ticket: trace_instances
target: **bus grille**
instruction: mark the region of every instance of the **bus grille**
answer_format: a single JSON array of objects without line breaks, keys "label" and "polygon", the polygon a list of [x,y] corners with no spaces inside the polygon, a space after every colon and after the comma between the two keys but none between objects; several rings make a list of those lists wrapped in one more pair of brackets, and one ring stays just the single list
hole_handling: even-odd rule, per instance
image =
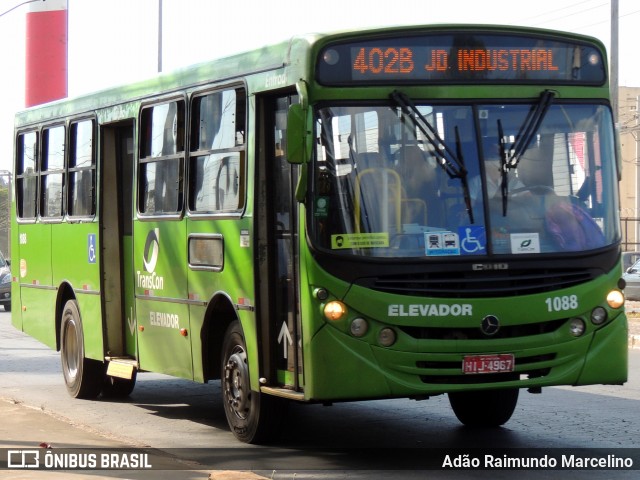
[{"label": "bus grille", "polygon": [[596,272],[583,269],[577,270],[557,270],[547,269],[540,271],[515,271],[447,272],[410,274],[360,279],[357,284],[381,292],[412,296],[425,296],[441,298],[489,298],[533,294],[547,292],[579,285],[596,277]]},{"label": "bus grille", "polygon": [[550,333],[555,331],[565,323],[568,319],[558,319],[545,322],[534,323],[518,325],[502,326],[498,332],[489,338],[481,332],[479,326],[468,328],[428,327],[398,326],[398,328],[414,339],[443,340],[472,340],[499,339],[525,337]]}]

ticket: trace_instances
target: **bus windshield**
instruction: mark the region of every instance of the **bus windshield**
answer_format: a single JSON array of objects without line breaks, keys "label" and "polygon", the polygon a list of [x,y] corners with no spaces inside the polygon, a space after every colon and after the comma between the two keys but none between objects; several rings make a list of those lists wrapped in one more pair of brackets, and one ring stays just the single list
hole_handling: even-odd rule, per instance
[{"label": "bus windshield", "polygon": [[312,238],[316,247],[336,254],[375,257],[445,257],[467,255],[498,255],[552,253],[591,250],[610,245],[619,239],[613,123],[609,108],[599,104],[563,103],[549,95],[539,101],[503,104],[432,104],[410,99],[410,109],[402,100],[386,106],[355,104],[319,107],[316,111],[316,144],[313,174]]}]

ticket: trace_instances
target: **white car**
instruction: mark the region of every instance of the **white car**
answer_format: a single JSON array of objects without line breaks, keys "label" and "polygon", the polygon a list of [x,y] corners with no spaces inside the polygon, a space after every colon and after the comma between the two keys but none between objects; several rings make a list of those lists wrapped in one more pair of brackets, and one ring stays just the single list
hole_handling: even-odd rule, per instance
[{"label": "white car", "polygon": [[623,275],[623,279],[626,281],[626,286],[624,290],[625,298],[628,300],[640,300],[640,260],[638,260],[629,268],[626,271]]},{"label": "white car", "polygon": [[0,251],[0,303],[4,308],[5,311],[11,311],[11,279],[12,281],[10,266],[10,262],[4,258],[4,257]]}]

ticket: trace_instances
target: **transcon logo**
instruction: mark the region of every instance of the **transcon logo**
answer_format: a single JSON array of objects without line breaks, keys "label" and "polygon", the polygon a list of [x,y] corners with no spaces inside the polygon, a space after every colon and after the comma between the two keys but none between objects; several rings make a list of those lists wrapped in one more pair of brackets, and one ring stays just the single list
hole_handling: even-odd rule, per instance
[{"label": "transcon logo", "polygon": [[159,252],[159,230],[158,228],[149,231],[145,244],[144,255],[143,260],[145,272],[153,273],[157,263]]},{"label": "transcon logo", "polygon": [[144,272],[136,271],[136,287],[148,290],[162,290],[164,287],[164,277],[157,274],[155,270],[158,260],[160,248],[159,241],[159,230],[157,228],[149,231],[146,239],[143,257]]}]

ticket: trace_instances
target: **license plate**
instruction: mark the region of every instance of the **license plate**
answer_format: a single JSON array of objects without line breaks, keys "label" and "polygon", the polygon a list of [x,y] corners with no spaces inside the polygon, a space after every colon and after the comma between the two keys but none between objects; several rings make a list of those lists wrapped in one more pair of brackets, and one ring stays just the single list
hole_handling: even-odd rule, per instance
[{"label": "license plate", "polygon": [[463,362],[462,369],[464,374],[484,374],[508,372],[513,372],[515,365],[514,354],[497,354],[495,355],[471,355],[463,357]]}]

